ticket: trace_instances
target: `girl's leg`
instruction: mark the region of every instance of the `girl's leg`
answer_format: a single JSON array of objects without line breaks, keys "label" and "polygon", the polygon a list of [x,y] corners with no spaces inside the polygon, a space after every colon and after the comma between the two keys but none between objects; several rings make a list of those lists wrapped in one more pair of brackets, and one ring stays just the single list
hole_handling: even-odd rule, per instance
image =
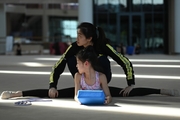
[{"label": "girl's leg", "polygon": [[[160,94],[161,89],[160,91],[160,89],[148,88],[134,88],[134,90],[133,88],[129,94],[130,98],[132,96],[143,96],[153,94]],[[123,97],[123,92],[120,94],[119,94],[122,89],[122,88],[113,87],[109,87],[112,97]]]}]

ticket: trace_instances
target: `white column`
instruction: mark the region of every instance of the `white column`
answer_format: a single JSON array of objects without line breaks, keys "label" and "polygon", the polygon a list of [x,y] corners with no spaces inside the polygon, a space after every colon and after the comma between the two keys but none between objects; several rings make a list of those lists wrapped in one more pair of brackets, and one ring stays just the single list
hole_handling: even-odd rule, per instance
[{"label": "white column", "polygon": [[79,23],[84,22],[88,22],[93,23],[93,1],[91,0],[78,0],[79,5],[78,10],[78,21]]},{"label": "white column", "polygon": [[42,22],[42,30],[43,42],[48,42],[49,40],[49,22],[47,13],[46,13],[48,8],[47,4],[45,4],[43,5],[43,9]]},{"label": "white column", "polygon": [[180,0],[175,0],[174,4],[175,3],[174,7],[175,6],[174,10],[175,8],[175,14],[174,15],[175,19],[173,20],[175,20],[174,24],[175,22],[175,49],[174,47],[175,53],[180,53],[180,13],[179,15],[180,9]]},{"label": "white column", "polygon": [[5,49],[6,43],[6,17],[5,8],[5,4],[0,4],[0,54],[4,53],[3,54],[5,53],[5,51],[6,47]]}]

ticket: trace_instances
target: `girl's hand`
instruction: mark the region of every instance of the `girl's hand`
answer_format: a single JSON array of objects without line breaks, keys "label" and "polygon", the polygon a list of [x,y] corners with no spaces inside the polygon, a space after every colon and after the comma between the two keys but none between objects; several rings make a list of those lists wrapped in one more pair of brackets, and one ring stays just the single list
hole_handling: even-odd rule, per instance
[{"label": "girl's hand", "polygon": [[49,90],[49,94],[48,92],[50,98],[54,98],[58,97],[58,91],[54,88],[50,88]]},{"label": "girl's hand", "polygon": [[123,91],[123,95],[124,97],[129,96],[129,94],[134,87],[134,85],[130,85],[132,86],[127,86],[127,87],[121,90],[119,94],[121,94]]},{"label": "girl's hand", "polygon": [[77,97],[76,95],[74,98],[74,99],[77,103],[81,105],[81,103]]},{"label": "girl's hand", "polygon": [[109,104],[110,103],[112,98],[110,97],[112,96],[107,96],[105,99],[105,103],[103,104]]}]

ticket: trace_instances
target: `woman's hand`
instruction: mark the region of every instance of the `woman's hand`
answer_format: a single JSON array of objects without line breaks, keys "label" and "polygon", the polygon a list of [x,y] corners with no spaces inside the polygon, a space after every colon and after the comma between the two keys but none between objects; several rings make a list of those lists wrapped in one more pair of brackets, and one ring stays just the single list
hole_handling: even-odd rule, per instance
[{"label": "woman's hand", "polygon": [[58,91],[54,88],[50,88],[49,90],[49,94],[48,92],[50,98],[54,98],[58,97]]},{"label": "woman's hand", "polygon": [[103,104],[109,104],[111,102],[112,98],[111,96],[107,96],[105,99],[105,103]]},{"label": "woman's hand", "polygon": [[130,95],[129,94],[134,87],[134,85],[130,85],[132,86],[127,86],[127,87],[121,90],[119,94],[123,93],[124,98],[125,97]]}]

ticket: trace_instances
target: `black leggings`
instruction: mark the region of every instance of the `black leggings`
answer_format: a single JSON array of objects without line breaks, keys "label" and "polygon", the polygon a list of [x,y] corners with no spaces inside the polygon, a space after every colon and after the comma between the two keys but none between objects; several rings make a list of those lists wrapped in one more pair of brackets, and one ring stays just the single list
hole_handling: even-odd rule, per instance
[{"label": "black leggings", "polygon": [[[106,75],[108,83],[109,83],[112,77],[111,69],[110,64],[110,63],[109,59],[105,56],[102,56],[98,58],[99,65],[104,69],[103,73]],[[160,94],[160,89],[146,88],[134,88],[129,94],[129,96],[143,96],[153,94]],[[33,96],[43,98],[48,98],[48,89],[34,89],[36,90],[32,90],[22,91],[24,97],[25,96]],[[72,88],[69,88],[58,90],[59,94],[58,98],[73,98],[74,96],[74,87],[70,87]],[[70,72],[74,78],[75,73],[78,72],[76,65],[76,59],[74,55],[73,57],[67,60],[67,64]],[[119,94],[119,93],[122,89],[123,88],[109,87],[112,97],[122,97],[123,95],[123,93]]]},{"label": "black leggings", "polygon": [[[129,97],[136,96],[143,96],[153,94],[160,94],[160,89],[148,88],[135,88],[129,93]],[[27,96],[31,96],[43,98],[48,98],[48,91],[50,90],[46,89],[36,89],[32,90],[22,91],[22,93],[24,97]],[[58,90],[59,95],[58,98],[74,98],[74,87],[70,87],[72,88],[69,88]],[[111,95],[113,96],[111,97],[123,97],[123,93],[119,94],[119,92],[123,89],[121,88],[113,87],[109,87]]]}]

